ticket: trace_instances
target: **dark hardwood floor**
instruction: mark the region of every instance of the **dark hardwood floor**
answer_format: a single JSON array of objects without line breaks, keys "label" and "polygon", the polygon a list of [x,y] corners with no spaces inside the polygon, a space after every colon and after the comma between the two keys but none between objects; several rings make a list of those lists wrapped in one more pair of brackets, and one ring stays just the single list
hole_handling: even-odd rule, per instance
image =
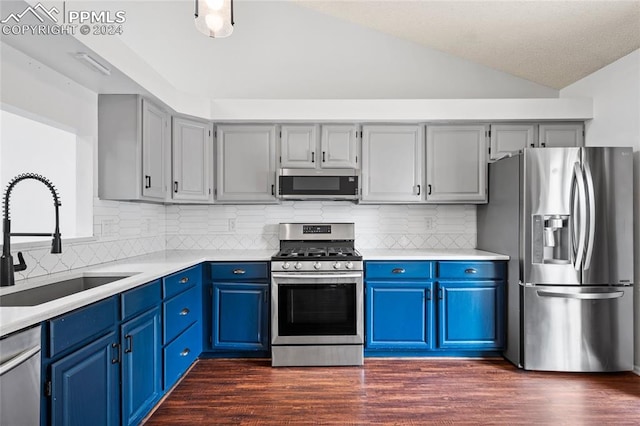
[{"label": "dark hardwood floor", "polygon": [[270,360],[226,359],[201,359],[147,421],[146,425],[251,424],[439,424],[595,424],[640,424],[640,377],[632,373],[595,374],[525,372],[502,360],[436,359],[378,359],[367,358],[363,367],[270,368]]}]

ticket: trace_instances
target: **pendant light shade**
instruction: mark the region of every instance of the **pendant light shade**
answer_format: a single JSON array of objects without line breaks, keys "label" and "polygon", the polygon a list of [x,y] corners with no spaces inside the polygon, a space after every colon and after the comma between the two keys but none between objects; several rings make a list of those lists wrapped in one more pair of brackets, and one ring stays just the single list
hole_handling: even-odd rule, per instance
[{"label": "pendant light shade", "polygon": [[233,0],[195,0],[195,24],[197,29],[208,36],[215,38],[221,38],[229,36],[233,31]]}]

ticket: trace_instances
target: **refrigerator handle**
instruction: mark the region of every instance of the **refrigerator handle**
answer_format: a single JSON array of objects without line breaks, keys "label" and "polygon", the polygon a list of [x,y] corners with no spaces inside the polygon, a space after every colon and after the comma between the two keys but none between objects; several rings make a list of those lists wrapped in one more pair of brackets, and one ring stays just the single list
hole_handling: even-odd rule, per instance
[{"label": "refrigerator handle", "polygon": [[[576,162],[574,165],[574,178],[577,184],[578,189],[579,221],[578,244],[576,252],[574,267],[577,271],[581,269],[585,248],[586,233],[587,233],[586,224],[587,226],[586,217],[587,212],[586,199],[586,190],[580,163]],[[575,216],[574,219],[574,224],[575,222]],[[575,212],[573,212],[574,216]]]},{"label": "refrigerator handle", "polygon": [[568,293],[560,292],[542,291],[540,290],[536,293],[541,297],[560,298],[573,299],[592,300],[613,299],[622,297],[625,293],[622,291],[602,292],[592,293]]},{"label": "refrigerator handle", "polygon": [[586,184],[588,196],[587,195],[588,213],[588,236],[586,250],[584,269],[589,269],[593,255],[596,220],[595,189],[594,188],[593,177],[588,163],[584,162],[584,170],[586,178]]}]

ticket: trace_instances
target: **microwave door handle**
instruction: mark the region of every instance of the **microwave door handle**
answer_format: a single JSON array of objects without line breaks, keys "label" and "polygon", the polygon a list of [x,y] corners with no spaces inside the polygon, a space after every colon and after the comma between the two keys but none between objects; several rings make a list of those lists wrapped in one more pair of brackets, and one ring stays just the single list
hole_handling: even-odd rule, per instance
[{"label": "microwave door handle", "polygon": [[585,248],[585,243],[587,230],[586,227],[587,223],[586,218],[587,211],[586,200],[586,192],[585,183],[580,165],[577,161],[574,165],[574,177],[576,180],[578,191],[578,202],[579,210],[577,219],[579,224],[578,242],[574,267],[576,270],[580,270],[583,260]]},{"label": "microwave door handle", "polygon": [[586,179],[588,213],[587,221],[588,219],[588,235],[586,247],[586,251],[584,269],[586,270],[590,268],[591,262],[593,256],[596,222],[596,216],[595,193],[593,178],[589,165],[586,161],[584,164],[584,172]]}]

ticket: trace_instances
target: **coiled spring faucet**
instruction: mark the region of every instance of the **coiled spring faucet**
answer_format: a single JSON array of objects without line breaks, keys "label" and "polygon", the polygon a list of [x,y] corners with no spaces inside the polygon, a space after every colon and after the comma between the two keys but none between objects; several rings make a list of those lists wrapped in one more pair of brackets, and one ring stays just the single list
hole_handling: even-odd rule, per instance
[{"label": "coiled spring faucet", "polygon": [[[4,194],[3,201],[3,250],[0,259],[0,286],[11,286],[15,284],[14,271],[24,271],[27,266],[21,252],[17,253],[19,263],[14,265],[10,250],[10,236],[53,236],[51,254],[60,254],[62,250],[61,236],[59,228],[59,206],[61,205],[57,191],[52,183],[46,178],[40,175],[33,173],[24,173],[16,176],[9,182]],[[53,233],[11,233],[11,227],[9,207],[9,201],[11,192],[17,183],[28,179],[32,179],[42,182],[51,192],[53,197],[55,210],[55,229]]]}]

